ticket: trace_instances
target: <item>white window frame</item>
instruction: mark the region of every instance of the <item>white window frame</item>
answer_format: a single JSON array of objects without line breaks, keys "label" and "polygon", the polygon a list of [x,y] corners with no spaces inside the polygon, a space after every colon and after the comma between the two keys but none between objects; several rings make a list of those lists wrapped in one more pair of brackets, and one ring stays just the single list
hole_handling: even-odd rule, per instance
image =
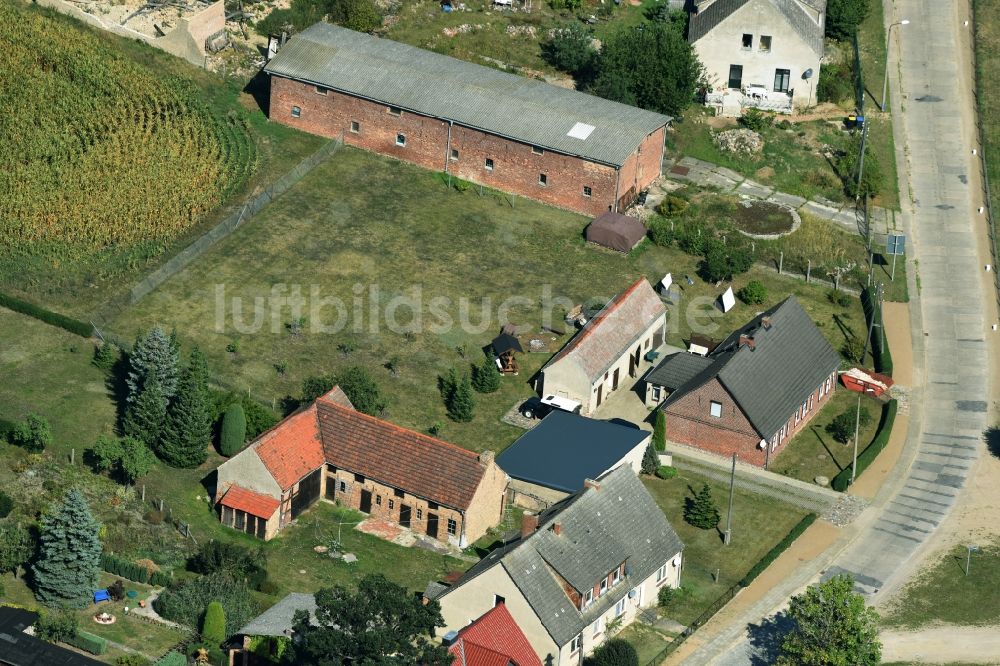
[{"label": "white window frame", "polygon": [[495,161],[491,158],[485,158],[484,165],[485,170],[490,171],[490,172],[494,171],[495,165]]},{"label": "white window frame", "polygon": [[300,118],[301,116],[301,107],[297,106],[292,106],[291,111],[291,117],[296,118]]},{"label": "white window frame", "polygon": [[607,576],[603,579],[602,579],[599,587],[599,591],[598,596],[603,596],[607,591],[609,586]]},{"label": "white window frame", "polygon": [[599,616],[591,625],[591,632],[594,637],[599,636],[603,632],[604,628],[603,616]]},{"label": "white window frame", "polygon": [[350,126],[350,132],[356,134],[360,134],[361,129],[360,122],[352,120]]},{"label": "white window frame", "polygon": [[583,186],[582,193],[583,196],[587,198],[591,198],[592,196],[592,187],[590,186]]},{"label": "white window frame", "polygon": [[588,589],[583,596],[583,608],[587,608],[593,601],[593,589]]},{"label": "white window frame", "polygon": [[656,574],[656,583],[661,583],[666,577],[667,567],[666,563],[661,566],[658,570]]},{"label": "white window frame", "polygon": [[722,403],[717,401],[712,400],[710,403],[710,416],[717,418],[722,418]]},{"label": "white window frame", "polygon": [[577,652],[582,648],[582,634],[579,634],[572,639],[571,640],[569,646],[571,655]]},{"label": "white window frame", "polygon": [[402,147],[406,147],[406,138],[405,134],[401,133],[397,133],[396,138],[396,146]]},{"label": "white window frame", "polygon": [[617,618],[624,614],[626,606],[627,597],[623,597],[615,606],[615,618]]},{"label": "white window frame", "polygon": [[612,574],[612,586],[616,585],[620,582],[621,578],[621,572],[619,567]]}]

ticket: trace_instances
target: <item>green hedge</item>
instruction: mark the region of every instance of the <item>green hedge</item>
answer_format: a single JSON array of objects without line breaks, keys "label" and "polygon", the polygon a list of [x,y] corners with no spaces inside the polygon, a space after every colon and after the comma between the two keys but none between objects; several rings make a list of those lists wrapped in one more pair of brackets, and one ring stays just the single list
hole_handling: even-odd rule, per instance
[{"label": "green hedge", "polygon": [[72,318],[46,309],[10,296],[0,293],[0,305],[9,309],[61,328],[78,335],[87,338],[91,337],[93,333],[93,328],[91,324],[82,322]]},{"label": "green hedge", "polygon": [[138,583],[166,587],[171,581],[170,577],[162,572],[150,572],[144,567],[140,566],[129,560],[106,553],[101,554],[101,568],[110,573]]},{"label": "green hedge", "polygon": [[[887,444],[891,435],[898,407],[897,400],[892,400],[883,407],[877,431],[870,444],[858,455],[857,464],[857,476],[860,476],[877,457]],[[849,487],[851,476],[851,467],[849,466],[843,470],[832,480],[831,485],[835,490],[843,492]]]},{"label": "green hedge", "polygon": [[891,376],[893,372],[893,363],[890,350],[885,335],[882,314],[882,309],[874,300],[874,290],[867,288],[861,292],[861,299],[867,323],[871,323],[872,318],[875,318],[872,338],[870,342],[874,368],[876,372]]},{"label": "green hedge", "polygon": [[171,651],[155,662],[154,666],[187,666],[187,659],[183,654],[175,651]]},{"label": "green hedge", "polygon": [[818,517],[816,513],[810,513],[801,519],[790,531],[786,536],[766,553],[748,572],[739,582],[741,586],[746,587],[757,577],[782,553],[789,548],[792,544]]},{"label": "green hedge", "polygon": [[74,637],[65,641],[68,644],[94,655],[103,655],[107,649],[107,643],[106,639],[100,637],[89,633],[85,631],[78,630]]}]

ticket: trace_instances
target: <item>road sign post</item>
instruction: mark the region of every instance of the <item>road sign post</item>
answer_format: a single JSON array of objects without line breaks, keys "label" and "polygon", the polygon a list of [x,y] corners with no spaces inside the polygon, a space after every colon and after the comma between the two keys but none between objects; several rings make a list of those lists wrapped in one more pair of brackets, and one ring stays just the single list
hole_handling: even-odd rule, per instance
[{"label": "road sign post", "polygon": [[892,267],[890,277],[890,281],[894,281],[894,274],[897,255],[901,255],[905,253],[905,242],[906,238],[904,234],[898,234],[888,233],[886,243],[886,253],[892,256]]},{"label": "road sign post", "polygon": [[978,546],[974,545],[967,545],[967,560],[965,574],[967,577],[969,574],[971,562],[971,553],[978,551]]}]

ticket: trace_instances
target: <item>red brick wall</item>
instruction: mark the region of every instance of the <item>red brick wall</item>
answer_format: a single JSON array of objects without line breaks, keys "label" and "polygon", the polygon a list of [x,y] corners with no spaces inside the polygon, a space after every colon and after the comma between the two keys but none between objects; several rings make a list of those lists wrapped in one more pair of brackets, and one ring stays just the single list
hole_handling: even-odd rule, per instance
[{"label": "red brick wall", "polygon": [[[714,379],[699,389],[670,405],[665,411],[667,438],[671,441],[691,446],[727,457],[736,452],[740,461],[763,467],[768,458],[772,461],[797,432],[807,425],[829,397],[830,392],[820,397],[821,387],[812,392],[812,408],[796,423],[794,414],[789,416],[786,435],[769,454],[763,449],[758,448],[760,437],[731,396],[718,380]],[[722,406],[722,416],[718,418],[710,416],[710,401],[720,402]],[[831,394],[835,384],[835,376],[831,386]]]},{"label": "red brick wall", "polygon": [[619,193],[619,201],[621,205],[626,206],[632,202],[637,194],[659,176],[664,148],[665,128],[661,128],[644,139],[637,151],[630,156],[620,170]]},{"label": "red brick wall", "polygon": [[[448,159],[448,170],[460,178],[592,216],[605,212],[614,204],[617,172],[614,168],[546,150],[540,156],[532,151],[532,146],[480,131],[455,125],[452,129],[451,148],[458,151],[457,159]],[[344,137],[345,143],[410,162],[429,169],[444,171],[448,148],[448,124],[444,121],[404,111],[401,116],[390,115],[386,106],[333,91],[318,95],[314,86],[281,77],[271,76],[270,120],[330,138]],[[640,153],[629,158],[622,171],[628,170],[626,182],[623,178],[619,196],[634,184],[640,190],[658,176],[665,132],[661,128],[641,143]],[[406,136],[406,146],[395,145],[399,132]],[[300,107],[300,118],[291,117],[292,106]],[[359,133],[350,132],[352,120],[360,124]],[[493,159],[493,171],[485,169],[486,158]],[[546,185],[540,185],[540,174],[546,174]],[[590,197],[584,195],[584,186],[592,188]]]}]

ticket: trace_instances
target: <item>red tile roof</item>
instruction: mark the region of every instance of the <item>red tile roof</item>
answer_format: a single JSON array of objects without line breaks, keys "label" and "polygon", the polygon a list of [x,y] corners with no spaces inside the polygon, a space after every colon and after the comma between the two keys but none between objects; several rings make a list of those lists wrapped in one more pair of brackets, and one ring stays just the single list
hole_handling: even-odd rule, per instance
[{"label": "red tile roof", "polygon": [[448,649],[455,658],[452,666],[506,666],[510,663],[520,666],[542,666],[541,661],[503,603],[499,603],[471,624],[461,630],[455,643]]},{"label": "red tile roof", "polygon": [[461,510],[468,509],[484,475],[485,469],[477,454],[449,443],[395,425],[339,405],[321,400],[316,403],[319,417],[319,427],[327,462],[338,468],[353,472],[440,504]]},{"label": "red tile roof", "polygon": [[232,485],[221,500],[222,505],[265,519],[270,519],[279,506],[279,501],[272,497],[249,490],[237,485]]},{"label": "red tile roof", "polygon": [[625,352],[627,347],[651,325],[654,320],[662,317],[667,310],[646,278],[640,278],[625,291],[614,298],[592,319],[556,354],[545,364],[546,368],[564,359],[572,359],[592,381],[607,370],[609,366]]},{"label": "red tile roof", "polygon": [[288,489],[309,473],[322,466],[325,461],[317,423],[316,403],[305,409],[293,414],[259,437],[252,446],[265,466],[278,483],[283,491]]}]

